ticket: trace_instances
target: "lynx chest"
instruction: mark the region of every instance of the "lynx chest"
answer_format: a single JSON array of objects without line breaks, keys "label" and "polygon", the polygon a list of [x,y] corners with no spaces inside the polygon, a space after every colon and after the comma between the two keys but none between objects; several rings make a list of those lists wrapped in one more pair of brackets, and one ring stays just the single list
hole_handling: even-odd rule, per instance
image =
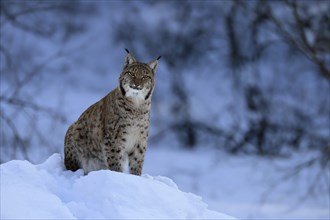
[{"label": "lynx chest", "polygon": [[147,124],[143,123],[133,123],[131,126],[127,127],[126,132],[127,133],[123,135],[124,147],[124,151],[128,154],[134,151],[134,147],[135,147],[139,144],[146,141],[146,135],[148,132],[149,127]]}]

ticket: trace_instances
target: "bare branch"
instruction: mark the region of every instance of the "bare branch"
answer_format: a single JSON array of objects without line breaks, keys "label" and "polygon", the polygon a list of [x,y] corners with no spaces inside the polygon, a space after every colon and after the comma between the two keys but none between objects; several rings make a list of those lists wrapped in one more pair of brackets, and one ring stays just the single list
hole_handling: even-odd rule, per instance
[{"label": "bare branch", "polygon": [[0,103],[6,103],[17,107],[22,109],[29,108],[35,111],[37,111],[45,113],[49,115],[55,119],[61,121],[61,122],[65,122],[66,120],[65,116],[64,116],[57,112],[49,108],[43,107],[31,102],[25,101],[16,97],[17,98],[8,98],[4,96],[0,96]]},{"label": "bare branch", "polygon": [[297,1],[292,1],[286,4],[291,8],[295,21],[295,24],[298,31],[298,37],[293,34],[295,33],[290,32],[285,29],[285,24],[280,21],[280,19],[275,16],[269,6],[268,7],[270,21],[274,24],[281,35],[292,45],[304,54],[304,55],[318,66],[320,71],[320,74],[324,77],[330,82],[330,70],[327,68],[326,61],[323,61],[318,55],[318,49],[309,44],[305,32],[302,18],[298,11],[297,6]]},{"label": "bare branch", "polygon": [[11,118],[6,116],[4,113],[4,112],[1,108],[0,114],[0,118],[7,124],[13,135],[13,141],[12,148],[14,148],[12,152],[15,154],[17,150],[18,146],[20,148],[24,156],[28,158],[27,149],[29,145],[28,144],[27,140],[22,137],[17,128],[15,124]]}]

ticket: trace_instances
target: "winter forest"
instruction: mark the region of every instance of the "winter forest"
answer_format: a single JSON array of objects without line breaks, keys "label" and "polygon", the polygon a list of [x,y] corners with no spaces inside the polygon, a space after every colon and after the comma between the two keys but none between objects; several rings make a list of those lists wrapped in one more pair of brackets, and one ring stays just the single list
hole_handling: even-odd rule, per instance
[{"label": "winter forest", "polygon": [[220,211],[238,218],[329,219],[330,164],[330,2],[326,0],[291,0],[269,1],[264,0],[168,1],[95,1],[83,0],[59,1],[45,0],[11,1],[1,0],[0,5],[0,121],[1,164],[13,160],[27,160],[33,163],[41,163],[54,153],[63,154],[64,137],[67,129],[80,115],[86,109],[116,87],[126,54],[124,48],[128,48],[140,62],[148,62],[160,56],[151,111],[151,127],[143,173],[166,176],[174,180],[180,189],[201,196],[212,210]]}]

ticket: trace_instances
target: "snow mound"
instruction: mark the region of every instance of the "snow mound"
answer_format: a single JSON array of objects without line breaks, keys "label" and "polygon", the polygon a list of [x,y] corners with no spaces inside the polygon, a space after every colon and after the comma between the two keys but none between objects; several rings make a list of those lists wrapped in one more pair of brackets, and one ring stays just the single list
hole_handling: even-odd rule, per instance
[{"label": "snow mound", "polygon": [[66,171],[63,166],[62,157],[58,154],[54,154],[43,163],[38,165],[34,165],[27,161],[21,161],[17,160],[8,162],[1,165],[1,219],[235,219],[229,216],[213,211],[207,209],[207,205],[203,202],[201,198],[193,194],[180,191],[177,186],[171,179],[159,176],[153,177],[149,175],[145,175],[141,177],[115,172],[104,170],[102,171],[92,172],[85,176],[81,170],[76,172]]}]

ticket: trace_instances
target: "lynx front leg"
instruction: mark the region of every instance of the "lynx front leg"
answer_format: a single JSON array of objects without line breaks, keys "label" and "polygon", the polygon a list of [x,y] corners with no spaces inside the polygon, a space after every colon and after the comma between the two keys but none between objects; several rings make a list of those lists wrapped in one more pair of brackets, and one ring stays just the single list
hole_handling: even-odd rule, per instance
[{"label": "lynx front leg", "polygon": [[146,144],[137,144],[134,151],[129,154],[129,162],[130,172],[131,174],[140,176],[142,174],[142,170],[144,161],[144,157],[146,149]]},{"label": "lynx front leg", "polygon": [[123,167],[121,161],[122,161],[123,153],[120,149],[121,148],[108,148],[106,151],[106,157],[108,169],[113,170],[111,171],[123,172]]}]

